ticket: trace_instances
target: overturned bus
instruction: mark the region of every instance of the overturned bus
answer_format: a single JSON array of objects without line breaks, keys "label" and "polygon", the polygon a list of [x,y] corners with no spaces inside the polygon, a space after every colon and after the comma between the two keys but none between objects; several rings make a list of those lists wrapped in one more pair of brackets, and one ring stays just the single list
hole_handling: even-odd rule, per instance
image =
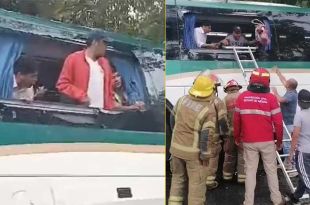
[{"label": "overturned bus", "polygon": [[[146,106],[145,112],[112,112],[63,103],[55,86],[63,65],[64,59],[71,53],[84,48],[87,34],[94,29],[47,20],[0,9],[0,39],[1,43],[0,70],[0,167],[0,204],[28,203],[33,204],[84,204],[118,204],[125,201],[129,204],[153,204],[164,203],[164,169],[163,165],[164,157],[164,73],[163,50],[160,46],[155,46],[147,40],[133,38],[122,34],[103,31],[110,40],[107,50],[107,56],[115,66],[116,70],[121,76],[126,87],[126,93],[131,103],[143,101]],[[38,85],[48,89],[42,100],[29,103],[9,98],[12,94],[14,62],[20,57],[33,59],[39,68],[38,75]]]}]

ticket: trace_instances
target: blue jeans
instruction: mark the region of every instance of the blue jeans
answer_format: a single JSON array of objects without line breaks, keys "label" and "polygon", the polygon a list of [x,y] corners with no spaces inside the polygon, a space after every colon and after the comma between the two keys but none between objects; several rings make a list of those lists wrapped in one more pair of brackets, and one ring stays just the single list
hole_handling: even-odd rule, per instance
[{"label": "blue jeans", "polygon": [[[283,142],[283,154],[289,154],[290,149],[291,145],[291,142]],[[293,132],[293,125],[286,125],[287,128],[290,134]],[[285,129],[283,129],[283,139],[289,139],[289,135],[288,137],[287,133]]]},{"label": "blue jeans", "polygon": [[296,150],[295,157],[295,161],[297,170],[299,174],[299,179],[298,183],[297,188],[294,193],[294,197],[297,199],[301,198],[306,191],[309,195],[310,193],[310,153],[304,153],[297,151]]}]

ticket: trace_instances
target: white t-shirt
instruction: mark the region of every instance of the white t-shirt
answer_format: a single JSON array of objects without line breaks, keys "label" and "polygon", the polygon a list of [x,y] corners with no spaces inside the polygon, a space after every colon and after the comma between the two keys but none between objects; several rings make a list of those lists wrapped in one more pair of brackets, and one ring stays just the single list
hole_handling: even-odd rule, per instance
[{"label": "white t-shirt", "polygon": [[300,135],[298,141],[297,150],[304,153],[310,153],[310,108],[308,109],[303,109],[297,112],[294,119],[294,126],[296,127],[300,127],[301,129]]},{"label": "white t-shirt", "polygon": [[204,32],[202,28],[203,27],[198,27],[194,29],[194,36],[195,42],[198,48],[201,48],[202,45],[206,44],[207,36],[206,32],[205,34]]},{"label": "white t-shirt", "polygon": [[98,61],[94,61],[90,58],[86,56],[86,60],[88,63],[90,68],[89,73],[89,80],[87,93],[89,100],[90,98],[90,103],[89,107],[102,108],[104,107],[104,72],[102,68],[99,64]]},{"label": "white t-shirt", "polygon": [[27,100],[32,101],[34,99],[34,95],[35,95],[33,86],[29,87],[30,88],[25,88],[19,89],[16,81],[15,77],[14,75],[13,82],[13,99],[23,100]]}]

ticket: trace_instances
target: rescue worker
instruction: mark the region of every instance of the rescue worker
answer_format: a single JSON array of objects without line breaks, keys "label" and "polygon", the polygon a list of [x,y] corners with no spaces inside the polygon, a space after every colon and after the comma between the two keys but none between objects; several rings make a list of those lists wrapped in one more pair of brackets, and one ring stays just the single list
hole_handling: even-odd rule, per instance
[{"label": "rescue worker", "polygon": [[239,90],[243,87],[234,80],[231,80],[227,82],[227,83],[224,87],[224,92],[228,94],[224,97],[224,102],[226,105],[228,116],[229,128],[230,130],[229,135],[227,139],[224,144],[224,148],[225,156],[223,168],[223,179],[226,180],[232,180],[235,170],[235,169],[237,163],[237,170],[238,176],[237,180],[240,184],[245,182],[244,163],[243,154],[243,150],[239,149],[238,148],[235,144],[234,142],[233,131],[233,115],[235,108],[235,103],[240,93]]},{"label": "rescue worker", "polygon": [[[188,181],[188,205],[205,205],[206,196],[206,178],[209,173],[210,159],[217,158],[221,150],[220,132],[228,133],[227,117],[226,109],[224,104],[215,94],[215,86],[214,81],[207,76],[203,75],[199,75],[196,79],[193,86],[189,91],[189,95],[185,95],[179,99],[174,109],[175,115],[174,126],[170,150],[171,156],[171,167],[172,177],[170,195],[168,205],[182,205],[184,200],[186,182]],[[217,163],[216,168],[217,171]]]},{"label": "rescue worker", "polygon": [[[266,69],[258,68],[253,71],[251,75],[249,85],[246,91],[240,94],[236,101],[234,116],[234,131],[235,143],[244,150],[245,170],[246,175],[245,186],[245,196],[244,205],[254,205],[254,195],[256,184],[256,176],[258,165],[260,155],[261,156],[267,176],[267,178],[271,199],[274,205],[281,205],[285,204],[283,199],[279,190],[279,185],[277,171],[276,150],[281,150],[282,146],[283,131],[282,120],[283,120],[281,111],[276,97],[270,91],[270,74]],[[275,145],[273,129],[275,129],[276,144]]]}]

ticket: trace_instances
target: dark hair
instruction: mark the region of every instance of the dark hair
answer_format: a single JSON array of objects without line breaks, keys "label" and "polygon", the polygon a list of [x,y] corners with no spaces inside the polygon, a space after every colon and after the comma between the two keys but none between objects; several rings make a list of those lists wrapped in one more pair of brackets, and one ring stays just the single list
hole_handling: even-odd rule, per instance
[{"label": "dark hair", "polygon": [[99,31],[94,31],[90,33],[89,34],[87,39],[86,42],[87,47],[90,47],[91,46],[93,41],[104,41],[106,44],[108,41],[108,40],[106,36],[105,36],[103,32]]},{"label": "dark hair", "polygon": [[299,91],[298,96],[298,103],[302,110],[303,109],[308,109],[310,106],[310,92],[308,90],[304,89],[303,89]]},{"label": "dark hair", "polygon": [[201,23],[201,27],[204,26],[209,26],[207,27],[211,26],[210,22],[206,21],[205,21]]},{"label": "dark hair", "polygon": [[20,74],[24,75],[28,74],[32,74],[38,72],[37,64],[36,64],[35,60],[29,57],[21,57],[15,62],[14,67],[14,74],[20,73]]},{"label": "dark hair", "polygon": [[112,70],[113,73],[117,72],[117,70],[115,65],[109,58],[108,61]]},{"label": "dark hair", "polygon": [[233,31],[236,33],[241,33],[242,31],[240,26],[234,26]]}]

